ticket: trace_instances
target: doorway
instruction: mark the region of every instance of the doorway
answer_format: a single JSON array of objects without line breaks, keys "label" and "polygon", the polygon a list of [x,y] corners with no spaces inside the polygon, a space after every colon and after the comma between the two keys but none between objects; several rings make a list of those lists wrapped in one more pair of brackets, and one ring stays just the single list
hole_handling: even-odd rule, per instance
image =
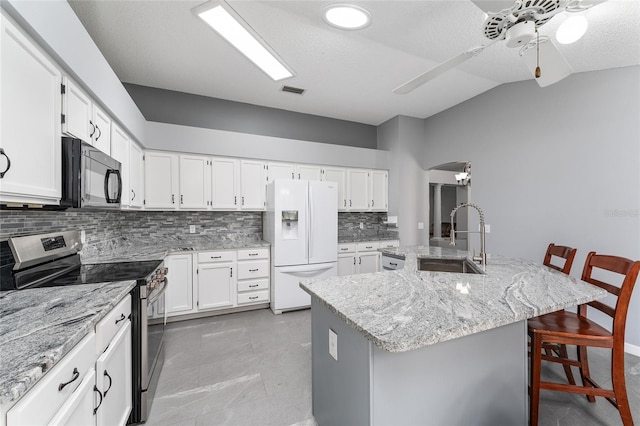
[{"label": "doorway", "polygon": [[[428,170],[429,188],[429,245],[439,247],[451,247],[450,242],[451,229],[455,226],[457,231],[469,231],[468,209],[461,209],[456,213],[454,225],[451,221],[450,215],[452,210],[462,203],[469,203],[471,195],[470,162],[466,161],[460,161],[443,164],[432,168]],[[462,250],[468,250],[468,236],[466,232],[457,233],[455,248]],[[468,173],[466,178],[460,179],[462,173]]]}]

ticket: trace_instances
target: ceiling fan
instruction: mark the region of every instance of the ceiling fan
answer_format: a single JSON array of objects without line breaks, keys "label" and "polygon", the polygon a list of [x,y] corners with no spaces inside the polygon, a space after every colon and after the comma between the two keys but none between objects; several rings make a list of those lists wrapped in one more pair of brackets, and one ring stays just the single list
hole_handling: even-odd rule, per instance
[{"label": "ceiling fan", "polygon": [[[397,94],[406,94],[449,70],[474,57],[493,44],[503,40],[508,48],[520,48],[520,55],[534,75],[538,84],[542,87],[552,84],[573,73],[571,68],[551,39],[538,33],[538,28],[544,25],[555,15],[566,11],[571,12],[580,12],[607,0],[470,0],[488,15],[483,25],[482,31],[488,41],[481,45],[473,47],[457,55],[412,79],[392,91]],[[544,65],[542,72],[539,62],[542,57]]]}]

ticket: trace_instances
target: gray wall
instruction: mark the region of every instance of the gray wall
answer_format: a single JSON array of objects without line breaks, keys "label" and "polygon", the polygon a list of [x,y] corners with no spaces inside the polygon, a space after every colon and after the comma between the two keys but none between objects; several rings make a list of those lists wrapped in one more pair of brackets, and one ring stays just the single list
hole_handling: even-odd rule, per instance
[{"label": "gray wall", "polygon": [[[148,121],[222,130],[308,141],[376,149],[376,126],[266,107],[244,103],[131,84],[124,84],[127,90]],[[299,96],[292,94],[284,94],[281,96]]]},{"label": "gray wall", "polygon": [[[472,163],[473,186],[472,201],[482,207],[492,231],[487,236],[487,251],[541,261],[548,244],[553,242],[578,248],[572,275],[579,277],[587,253],[591,250],[640,260],[640,109],[640,67],[628,67],[603,71],[575,74],[552,86],[541,88],[533,81],[505,84],[437,115],[425,120],[426,168],[464,158]],[[640,347],[640,290],[635,291],[627,323],[627,342]]]},{"label": "gray wall", "polygon": [[[428,212],[428,202],[429,192],[427,180],[422,163],[425,155],[424,134],[424,120],[402,116],[398,116],[378,126],[378,149],[389,151],[389,178],[388,182],[389,206],[389,214],[398,216],[399,237],[403,245],[428,244],[429,221]],[[424,229],[418,230],[418,222],[424,222]]]}]

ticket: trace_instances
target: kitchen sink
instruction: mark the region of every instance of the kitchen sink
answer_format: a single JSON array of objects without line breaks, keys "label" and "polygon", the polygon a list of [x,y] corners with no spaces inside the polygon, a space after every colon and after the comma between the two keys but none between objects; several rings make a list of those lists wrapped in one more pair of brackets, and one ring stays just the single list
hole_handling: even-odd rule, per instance
[{"label": "kitchen sink", "polygon": [[427,271],[450,272],[459,273],[480,274],[484,273],[479,266],[466,259],[438,259],[418,258],[418,271]]}]

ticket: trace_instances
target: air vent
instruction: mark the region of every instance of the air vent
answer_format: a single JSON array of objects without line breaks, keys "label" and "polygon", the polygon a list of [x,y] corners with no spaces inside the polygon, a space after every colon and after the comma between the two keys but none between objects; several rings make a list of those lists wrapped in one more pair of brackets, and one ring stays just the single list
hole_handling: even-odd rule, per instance
[{"label": "air vent", "polygon": [[286,92],[300,95],[304,93],[305,91],[305,89],[288,86],[284,85],[281,90],[284,92]]}]

